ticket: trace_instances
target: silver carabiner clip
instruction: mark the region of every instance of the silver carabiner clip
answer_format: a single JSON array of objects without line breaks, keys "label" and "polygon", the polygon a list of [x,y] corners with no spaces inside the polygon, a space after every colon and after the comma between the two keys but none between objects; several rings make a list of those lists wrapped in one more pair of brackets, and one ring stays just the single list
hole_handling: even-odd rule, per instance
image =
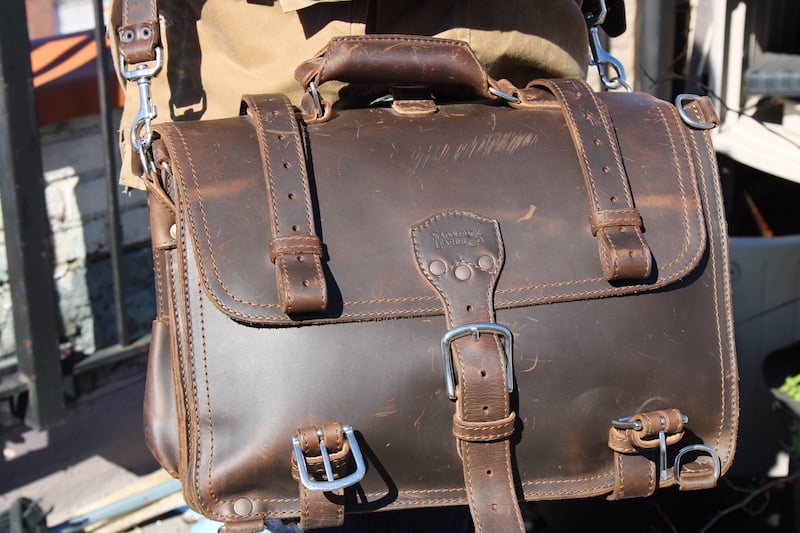
[{"label": "silver carabiner clip", "polygon": [[127,81],[137,81],[139,92],[139,109],[133,121],[130,131],[130,139],[134,149],[139,153],[140,157],[144,158],[144,152],[149,149],[152,142],[151,122],[157,115],[156,107],[152,104],[151,91],[151,79],[159,72],[163,65],[163,56],[161,48],[157,47],[155,51],[155,60],[152,65],[140,64],[131,70],[127,69],[123,57],[120,55],[120,72]]},{"label": "silver carabiner clip", "polygon": [[[599,27],[605,20],[607,13],[607,8],[604,0],[598,0],[598,12],[586,14],[586,18],[588,26],[590,51],[589,65],[597,67],[601,82],[607,89],[618,89],[623,88],[630,93],[633,89],[626,81],[626,73],[623,64],[615,57],[603,48],[599,34]],[[609,70],[613,70],[612,78],[609,75]]]}]

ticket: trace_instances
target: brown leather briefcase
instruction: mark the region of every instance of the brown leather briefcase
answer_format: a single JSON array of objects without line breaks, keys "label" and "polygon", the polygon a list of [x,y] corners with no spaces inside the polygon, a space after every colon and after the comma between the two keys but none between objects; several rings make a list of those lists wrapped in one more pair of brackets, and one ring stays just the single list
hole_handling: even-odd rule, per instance
[{"label": "brown leather briefcase", "polygon": [[[579,80],[536,80],[523,90],[488,78],[464,42],[422,38],[369,36],[335,39],[324,52],[299,67],[296,77],[308,89],[301,111],[280,94],[244,96],[240,117],[154,126],[153,158],[146,173],[160,310],[153,329],[145,411],[148,442],[163,467],[182,481],[188,505],[234,531],[260,530],[266,518],[299,518],[306,529],[341,523],[345,513],[469,504],[477,531],[522,531],[518,501],[606,496],[611,499],[648,496],[661,487],[712,488],[733,462],[738,404],[726,237],[714,153],[705,130],[715,119],[707,98],[682,97],[678,107],[640,93],[596,93]],[[392,97],[372,106],[336,111],[318,96],[316,87],[329,80],[388,83]]]}]

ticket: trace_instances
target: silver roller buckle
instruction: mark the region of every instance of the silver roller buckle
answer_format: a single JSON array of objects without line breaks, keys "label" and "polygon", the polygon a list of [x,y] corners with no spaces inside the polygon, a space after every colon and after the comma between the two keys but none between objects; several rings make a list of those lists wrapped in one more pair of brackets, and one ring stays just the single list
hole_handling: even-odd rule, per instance
[{"label": "silver roller buckle", "polygon": [[475,323],[451,329],[443,335],[441,343],[443,362],[445,373],[445,383],[448,396],[451,400],[457,400],[455,389],[455,373],[452,358],[451,343],[457,339],[466,336],[472,336],[475,341],[479,340],[481,333],[488,333],[500,336],[502,340],[506,364],[506,376],[508,391],[513,393],[513,336],[509,328],[497,323]]},{"label": "silver roller buckle", "polygon": [[[683,447],[679,450],[675,458],[673,468],[673,477],[677,485],[680,486],[680,470],[683,458],[686,454],[695,452],[700,453],[704,453],[712,458],[714,462],[713,475],[716,482],[721,475],[721,460],[717,452],[712,447],[701,444],[694,444]],[[669,469],[667,466],[667,440],[665,431],[661,430],[658,435],[659,443],[659,477],[661,481],[667,481],[669,476]],[[641,422],[632,420],[632,417],[624,417],[612,420],[612,424],[615,429],[641,431],[642,427]],[[689,420],[687,416],[683,416],[683,423],[687,424]],[[662,427],[666,427],[666,421],[661,417]]]},{"label": "silver roller buckle", "polygon": [[354,460],[356,465],[355,471],[349,475],[338,478],[334,477],[333,468],[328,450],[325,444],[322,429],[318,428],[317,433],[319,439],[320,453],[324,466],[326,479],[321,481],[313,480],[308,471],[307,463],[297,435],[292,436],[292,444],[301,483],[309,490],[322,491],[326,492],[343,489],[356,484],[362,480],[366,472],[366,466],[352,426],[343,424],[342,428],[350,448],[350,453]]}]

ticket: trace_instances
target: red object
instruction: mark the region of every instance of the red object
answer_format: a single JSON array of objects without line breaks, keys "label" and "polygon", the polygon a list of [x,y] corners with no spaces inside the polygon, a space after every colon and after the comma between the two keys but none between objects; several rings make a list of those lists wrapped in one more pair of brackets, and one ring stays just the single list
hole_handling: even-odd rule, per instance
[{"label": "red object", "polygon": [[[37,104],[38,122],[40,126],[98,113],[100,108],[97,75],[97,48],[95,43],[93,30],[84,32],[57,36],[31,41],[31,68]],[[110,66],[109,75],[111,102],[112,107],[121,107],[123,102],[123,94],[113,70]],[[109,66],[112,60],[108,47],[104,50],[108,56]]]}]

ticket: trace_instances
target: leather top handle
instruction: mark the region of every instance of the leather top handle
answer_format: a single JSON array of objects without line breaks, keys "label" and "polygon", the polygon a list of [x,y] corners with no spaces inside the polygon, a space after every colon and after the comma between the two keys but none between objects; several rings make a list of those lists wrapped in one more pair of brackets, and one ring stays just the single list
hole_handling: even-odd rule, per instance
[{"label": "leather top handle", "polygon": [[497,89],[496,82],[491,79],[467,43],[456,40],[417,36],[373,34],[373,35],[335,37],[315,57],[304,62],[295,70],[295,78],[307,91],[303,101],[303,108],[307,121],[316,122],[327,120],[331,108],[321,100],[315,89],[327,81],[337,81],[349,83],[378,84],[401,86],[428,86],[433,91],[459,91],[477,99],[496,99],[489,87]]}]

